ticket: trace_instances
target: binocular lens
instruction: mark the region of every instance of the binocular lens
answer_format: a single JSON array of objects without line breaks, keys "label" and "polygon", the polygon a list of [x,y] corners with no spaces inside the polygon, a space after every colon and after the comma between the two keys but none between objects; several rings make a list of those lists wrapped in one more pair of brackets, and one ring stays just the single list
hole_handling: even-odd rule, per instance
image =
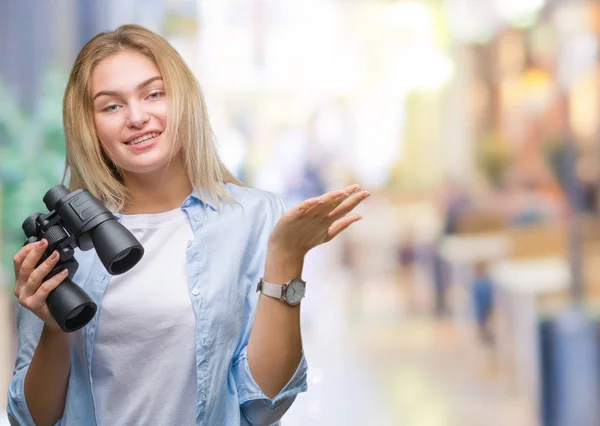
[{"label": "binocular lens", "polygon": [[108,272],[112,275],[118,275],[128,271],[141,260],[144,252],[142,246],[133,235],[116,220],[108,220],[95,228],[92,232],[91,236],[94,246],[99,257]]},{"label": "binocular lens", "polygon": [[[22,227],[28,239],[27,244],[45,237],[48,242],[48,247],[59,250],[66,250],[72,255],[62,259],[56,266],[56,271],[65,268],[69,269],[71,277],[77,269],[78,263],[72,256],[74,249],[78,247],[83,251],[95,248],[97,254],[107,271],[112,275],[124,274],[140,261],[144,253],[143,247],[128,229],[119,223],[105,206],[85,189],[81,189],[71,192],[63,185],[57,185],[48,190],[42,200],[50,212],[47,216],[39,213],[29,216],[23,223]],[[67,277],[61,284],[48,295],[47,304],[51,314],[63,331],[72,332],[84,327],[96,314],[97,306],[85,291]],[[43,220],[37,220],[41,214]]]},{"label": "binocular lens", "polygon": [[67,277],[59,286],[50,293],[47,299],[47,303],[50,311],[56,321],[63,331],[68,332],[72,332],[77,330],[86,325],[93,317],[97,310],[97,306],[81,288],[74,283]]},{"label": "binocular lens", "polygon": [[66,316],[64,323],[64,329],[68,332],[77,330],[86,325],[93,317],[96,311],[95,304],[94,306],[86,305],[82,305],[84,306],[79,306]]}]

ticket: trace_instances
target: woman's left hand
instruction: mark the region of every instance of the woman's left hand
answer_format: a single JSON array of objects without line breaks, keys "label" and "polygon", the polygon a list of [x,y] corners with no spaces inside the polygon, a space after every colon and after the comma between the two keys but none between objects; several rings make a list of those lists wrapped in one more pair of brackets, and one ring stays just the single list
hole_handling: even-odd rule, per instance
[{"label": "woman's left hand", "polygon": [[353,184],[342,189],[334,190],[317,197],[303,201],[286,212],[280,219],[271,233],[269,239],[269,246],[276,250],[295,254],[303,257],[308,251],[317,246],[331,240],[353,223],[363,218],[358,214],[348,214],[359,204],[370,195],[368,191],[362,191],[359,184]]}]

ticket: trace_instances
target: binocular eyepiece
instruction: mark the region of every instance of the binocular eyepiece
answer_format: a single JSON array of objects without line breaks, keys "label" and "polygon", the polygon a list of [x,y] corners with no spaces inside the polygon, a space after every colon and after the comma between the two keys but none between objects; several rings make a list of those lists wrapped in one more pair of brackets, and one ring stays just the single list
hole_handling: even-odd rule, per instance
[{"label": "binocular eyepiece", "polygon": [[63,331],[72,332],[82,328],[93,318],[97,311],[97,306],[83,289],[74,283],[72,279],[79,266],[74,256],[74,250],[79,247],[83,252],[94,248],[107,271],[112,275],[118,275],[127,272],[140,261],[144,253],[144,249],[137,239],[122,225],[117,221],[112,213],[96,198],[85,189],[81,189],[71,192],[63,185],[57,185],[48,190],[42,200],[50,213],[35,213],[24,220],[22,228],[27,238],[26,244],[34,243],[43,239],[47,239],[48,245],[38,265],[42,263],[55,251],[60,255],[60,259],[44,280],[48,279],[65,269],[69,270],[68,275],[59,286],[48,295],[47,302],[51,314]]}]

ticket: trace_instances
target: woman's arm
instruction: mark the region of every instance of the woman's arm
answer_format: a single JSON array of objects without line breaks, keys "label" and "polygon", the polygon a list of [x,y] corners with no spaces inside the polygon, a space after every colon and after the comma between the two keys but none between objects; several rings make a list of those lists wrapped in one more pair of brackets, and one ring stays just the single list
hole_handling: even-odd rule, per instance
[{"label": "woman's arm", "polygon": [[[267,296],[261,295],[259,299],[248,346],[248,362],[252,375],[265,394],[270,398],[274,398],[284,387],[295,373],[302,356],[302,348],[300,324],[300,305],[291,306],[284,302]],[[296,254],[283,252],[270,245],[267,253],[264,278],[266,282],[285,284],[295,276],[300,276],[302,271],[304,256]]]},{"label": "woman's arm", "polygon": [[[352,185],[340,190],[331,191],[319,197],[304,201],[284,214],[270,234],[265,265],[265,281],[276,284],[285,284],[295,276],[301,275],[305,254],[315,246],[328,242],[353,223],[362,218],[357,214],[348,214],[362,201],[370,195],[367,191],[359,191],[360,185]],[[297,368],[302,356],[302,348],[300,324],[300,305],[291,306],[284,302],[261,294],[257,307],[248,346],[248,366],[255,381],[269,398],[276,396],[285,386]]]},{"label": "woman's arm", "polygon": [[63,415],[66,399],[70,367],[70,359],[71,339],[70,335],[59,330],[52,330],[48,326],[44,326],[41,336],[25,377],[24,384],[25,398],[31,415],[37,426],[54,425]]},{"label": "woman's arm", "polygon": [[11,417],[23,426],[33,423],[37,425],[52,425],[62,418],[65,404],[70,366],[70,352],[71,338],[69,334],[64,333],[51,315],[46,301],[49,294],[67,277],[66,270],[44,281],[59,259],[58,253],[54,253],[38,265],[48,244],[45,239],[37,243],[24,245],[14,257],[14,265],[16,281],[14,293],[20,303],[17,312],[17,325],[19,333],[19,346],[14,375],[9,388],[9,403],[8,410]]}]

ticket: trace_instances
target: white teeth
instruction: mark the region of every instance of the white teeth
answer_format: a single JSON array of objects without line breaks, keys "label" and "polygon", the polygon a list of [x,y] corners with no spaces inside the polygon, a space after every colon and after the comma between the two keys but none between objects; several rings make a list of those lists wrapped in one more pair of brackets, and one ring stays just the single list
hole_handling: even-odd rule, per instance
[{"label": "white teeth", "polygon": [[153,133],[149,133],[145,135],[135,139],[127,143],[127,144],[132,145],[138,144],[145,141],[146,140],[156,137],[161,134],[159,132],[155,132]]}]

